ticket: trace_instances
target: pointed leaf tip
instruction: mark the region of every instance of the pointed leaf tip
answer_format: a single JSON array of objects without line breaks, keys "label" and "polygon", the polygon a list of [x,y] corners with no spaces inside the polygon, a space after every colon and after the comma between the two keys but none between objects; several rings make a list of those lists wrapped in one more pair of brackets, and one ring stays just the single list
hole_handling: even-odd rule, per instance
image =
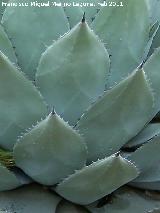
[{"label": "pointed leaf tip", "polygon": [[81,169],[85,165],[86,161],[87,149],[82,137],[66,123],[56,114],[53,117],[50,113],[46,118],[39,123],[29,132],[22,137],[17,143],[14,148],[14,156],[16,164],[21,169],[33,179],[40,183],[47,185],[53,185],[61,181],[65,177],[73,173],[77,169]]},{"label": "pointed leaf tip", "polygon": [[120,155],[120,151],[119,150],[116,154],[115,152],[115,157],[119,157]]},{"label": "pointed leaf tip", "polygon": [[83,205],[89,204],[111,193],[122,185],[127,183],[132,180],[138,176],[138,171],[136,167],[131,163],[120,156],[116,157],[113,155],[109,157],[98,161],[76,172],[72,175],[67,178],[62,182],[55,188],[56,192],[68,200]]},{"label": "pointed leaf tip", "polygon": [[[30,77],[33,81],[35,77],[35,71],[42,53],[43,53],[48,45],[52,44],[53,40],[58,39],[60,35],[62,35],[69,30],[68,22],[62,7],[44,7],[36,11],[34,7],[13,7],[7,6],[3,15],[2,22],[6,32],[9,37],[12,38],[12,44],[16,47],[15,50],[17,57],[19,63],[24,72]],[[14,3],[19,4],[23,1],[20,0],[14,0]],[[27,0],[27,3],[30,4],[33,0]],[[58,18],[58,24],[56,23]],[[40,0],[36,2],[41,2]]]},{"label": "pointed leaf tip", "polygon": [[[91,26],[94,31],[106,45],[107,48],[110,47],[109,50],[112,55],[112,65],[110,71],[110,78],[109,80],[110,86],[114,86],[115,82],[120,82],[122,78],[126,77],[130,73],[141,63],[143,54],[144,54],[144,50],[148,41],[148,37],[150,25],[150,17],[148,9],[147,10],[146,0],[126,0],[123,7],[103,7],[100,11],[96,16]],[[136,14],[136,16],[133,20],[133,14]],[[119,0],[115,2],[121,3]]]},{"label": "pointed leaf tip", "polygon": [[42,118],[47,114],[47,108],[44,102],[42,97],[36,88],[32,83],[32,82],[27,79],[20,70],[18,70],[4,54],[0,52],[0,102],[1,100],[0,109],[0,146],[6,149],[12,150],[13,146],[16,141],[17,137],[23,132]]},{"label": "pointed leaf tip", "polygon": [[116,152],[142,129],[151,118],[154,101],[153,95],[149,84],[144,73],[143,69],[134,72],[127,78],[122,81],[117,85],[108,91],[104,93],[104,95],[87,111],[85,113],[77,123],[76,127],[84,137],[86,141],[88,149],[88,161],[90,162],[99,158],[103,158],[112,154]]},{"label": "pointed leaf tip", "polygon": [[36,75],[36,82],[39,89],[48,104],[50,110],[54,105],[57,113],[72,125],[76,123],[78,119],[89,106],[102,94],[105,89],[106,77],[109,73],[110,60],[107,51],[104,46],[97,37],[87,24],[78,24],[71,30],[61,38],[55,42],[45,51],[40,60]]},{"label": "pointed leaf tip", "polygon": [[54,106],[51,111],[51,114],[54,115],[56,114]]},{"label": "pointed leaf tip", "polygon": [[84,23],[85,23],[85,12],[84,12],[81,22]]}]

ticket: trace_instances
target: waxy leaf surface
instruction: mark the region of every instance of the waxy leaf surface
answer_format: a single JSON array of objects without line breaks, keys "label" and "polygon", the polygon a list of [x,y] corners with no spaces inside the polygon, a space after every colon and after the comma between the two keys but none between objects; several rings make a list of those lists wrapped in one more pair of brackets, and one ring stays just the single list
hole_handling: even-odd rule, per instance
[{"label": "waxy leaf surface", "polygon": [[69,202],[62,200],[58,205],[56,211],[56,213],[89,213],[89,211],[83,207]]},{"label": "waxy leaf surface", "polygon": [[146,0],[148,8],[150,14],[150,18],[151,24],[153,24],[158,21],[160,21],[160,12],[159,14],[160,6],[160,1],[158,0]]},{"label": "waxy leaf surface", "polygon": [[68,200],[80,204],[85,205],[93,202],[111,193],[118,188],[124,184],[128,182],[137,177],[138,171],[135,166],[120,156],[112,155],[112,156],[96,162],[78,171],[74,174],[70,176],[62,182],[55,188],[56,192]]},{"label": "waxy leaf surface", "polygon": [[93,213],[136,213],[149,213],[147,212],[156,208],[160,207],[160,203],[159,200],[157,200],[151,197],[144,194],[145,193],[138,190],[133,190],[133,188],[127,187],[122,187],[115,192],[111,198],[111,202],[110,202],[103,207],[102,208],[98,208],[91,206],[93,205],[88,206],[88,209]]},{"label": "waxy leaf surface", "polygon": [[154,93],[155,101],[155,105],[153,111],[153,118],[160,110],[160,67],[160,48],[159,48],[155,50],[155,51],[147,61],[144,65],[144,67],[143,67],[146,74],[151,83]]},{"label": "waxy leaf surface", "polygon": [[149,85],[145,77],[143,70],[137,70],[131,75],[116,86],[112,89],[106,92],[82,117],[78,123],[76,127],[84,137],[87,144],[89,153],[88,158],[89,161],[95,160],[99,158],[103,158],[118,151],[118,150],[141,130],[150,119],[151,114],[153,106],[153,96]]},{"label": "waxy leaf surface", "polygon": [[151,123],[149,124],[136,136],[132,139],[126,144],[125,145],[124,147],[128,147],[129,148],[133,147],[137,147],[143,144],[144,143],[148,142],[150,140],[154,137],[160,134],[160,123]]},{"label": "waxy leaf surface", "polygon": [[4,31],[3,27],[0,25],[0,51],[4,53],[13,63],[16,63],[16,57],[12,47],[11,43],[6,34]]},{"label": "waxy leaf surface", "polygon": [[0,54],[0,146],[7,149],[12,149],[14,144],[16,141],[18,136],[26,129],[30,127],[43,117],[48,112],[41,96],[37,90],[30,81],[27,80],[21,71],[16,68],[1,52]]},{"label": "waxy leaf surface", "polygon": [[75,170],[81,168],[85,165],[87,152],[86,147],[81,136],[66,123],[56,114],[51,113],[46,119],[42,121],[29,132],[24,135],[17,143],[14,148],[14,154],[16,165],[21,168],[24,172],[38,182],[47,185],[53,185],[57,183],[70,174],[74,173]]},{"label": "waxy leaf surface", "polygon": [[32,185],[30,186],[29,186],[10,191],[6,192],[1,192],[0,195],[0,211],[1,209],[5,212],[10,213],[56,213],[56,209],[58,202],[59,204],[60,198],[56,195],[46,190],[40,186],[36,185]]},{"label": "waxy leaf surface", "polygon": [[160,181],[153,181],[155,182],[149,181],[144,182],[140,181],[141,182],[136,181],[138,182],[134,181],[132,182],[130,182],[129,185],[137,188],[148,190],[153,190],[160,191]]},{"label": "waxy leaf surface", "polygon": [[20,181],[18,180],[14,173],[8,170],[7,168],[0,164],[0,191],[10,190],[18,187],[21,185]]},{"label": "waxy leaf surface", "polygon": [[150,26],[149,13],[147,7],[146,1],[144,0],[138,1],[140,0],[116,0],[113,4],[116,2],[119,5],[123,4],[123,6],[109,6],[103,7],[97,15],[92,25],[91,25],[94,31],[100,38],[105,44],[111,55],[111,75],[109,81],[110,86],[114,85],[116,81],[119,82],[136,68],[141,62],[143,58],[144,51],[149,38],[149,30]]},{"label": "waxy leaf surface", "polygon": [[[2,23],[8,35],[11,39],[12,43],[15,47],[15,52],[16,52],[19,64],[22,69],[31,79],[35,80],[35,73],[38,63],[39,59],[41,55],[45,50],[48,45],[52,44],[53,40],[57,39],[69,30],[68,23],[67,19],[65,15],[62,7],[49,6],[44,7],[44,6],[40,7],[32,5],[36,3],[41,4],[47,3],[42,0],[33,1],[31,0],[10,0],[9,3],[12,4],[16,4],[19,6],[7,6],[3,15],[2,19]],[[20,6],[20,4],[28,4],[28,6]]]},{"label": "waxy leaf surface", "polygon": [[74,124],[84,111],[89,107],[92,102],[96,100],[99,95],[102,94],[105,88],[106,81],[109,70],[109,57],[107,52],[102,43],[98,39],[85,22],[83,22],[76,25],[70,32],[50,46],[42,56],[38,68],[36,75],[36,81],[39,88],[42,94],[45,98],[51,109],[54,104],[57,113],[63,117],[65,121],[69,121],[70,124]]},{"label": "waxy leaf surface", "polygon": [[140,181],[145,182],[149,181],[151,182],[159,180],[160,182],[160,175],[158,171],[160,171],[159,165],[160,159],[160,136],[156,136],[158,137],[155,137],[147,143],[146,143],[139,148],[128,157],[128,159],[135,163],[135,164],[140,170],[140,174],[136,180],[134,181],[138,182]]},{"label": "waxy leaf surface", "polygon": [[[85,11],[85,18],[88,24],[90,24],[93,20],[95,17],[97,13],[100,8],[100,4],[98,4],[102,1],[94,0],[86,0],[88,1],[77,0],[73,2],[74,1],[71,0],[67,1],[68,5],[71,4],[71,6],[66,6],[64,10],[66,15],[67,15],[69,23],[71,28],[79,22],[82,18]],[[61,1],[65,6],[66,2],[65,0],[61,0]],[[91,6],[92,5],[94,6]]]}]

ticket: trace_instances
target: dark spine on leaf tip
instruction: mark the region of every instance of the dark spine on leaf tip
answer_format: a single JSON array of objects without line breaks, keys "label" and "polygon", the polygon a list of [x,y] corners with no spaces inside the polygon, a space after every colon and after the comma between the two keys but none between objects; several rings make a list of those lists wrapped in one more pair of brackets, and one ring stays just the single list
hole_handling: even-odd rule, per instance
[{"label": "dark spine on leaf tip", "polygon": [[85,11],[82,18],[82,21],[80,22],[85,23]]},{"label": "dark spine on leaf tip", "polygon": [[54,115],[56,114],[54,106],[51,111],[51,114]]},{"label": "dark spine on leaf tip", "polygon": [[115,157],[119,157],[120,155],[120,151],[119,150],[116,154],[115,152]]}]

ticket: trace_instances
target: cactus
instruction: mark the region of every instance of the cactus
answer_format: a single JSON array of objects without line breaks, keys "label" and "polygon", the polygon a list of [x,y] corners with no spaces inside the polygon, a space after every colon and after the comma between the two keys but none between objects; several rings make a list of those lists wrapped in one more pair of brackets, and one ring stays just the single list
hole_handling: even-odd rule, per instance
[{"label": "cactus", "polygon": [[[94,1],[95,7],[71,7],[63,6],[64,1],[57,1],[58,6],[43,7],[43,0],[36,0],[40,7],[32,6],[32,1],[27,1],[28,6],[20,6],[26,1],[14,0],[9,0],[8,5],[0,8],[3,14],[0,27],[0,212],[35,213],[73,213],[113,213],[119,212],[126,213],[134,212],[145,213],[158,213],[160,209],[160,154],[160,123],[159,119],[160,103],[160,53],[159,24],[160,18],[157,11],[160,5],[158,0],[127,0],[106,1],[107,6],[102,8],[103,2]],[[10,6],[14,3],[19,6]],[[83,3],[77,0],[77,4]]]}]

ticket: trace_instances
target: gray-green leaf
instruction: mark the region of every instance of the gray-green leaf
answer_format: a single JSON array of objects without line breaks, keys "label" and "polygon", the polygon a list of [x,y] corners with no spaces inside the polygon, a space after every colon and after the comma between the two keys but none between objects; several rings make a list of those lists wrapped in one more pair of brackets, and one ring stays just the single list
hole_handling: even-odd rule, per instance
[{"label": "gray-green leaf", "polygon": [[135,164],[140,170],[140,174],[136,180],[135,181],[137,182],[142,181],[140,182],[152,181],[150,182],[157,181],[157,177],[160,182],[160,176],[158,171],[160,171],[160,169],[157,168],[160,161],[160,153],[159,155],[160,149],[160,136],[156,136],[158,137],[154,137],[150,142],[146,143],[139,148],[134,152],[126,159],[128,159],[135,163]]},{"label": "gray-green leaf", "polygon": [[113,194],[111,202],[105,205],[105,206],[101,208],[97,208],[92,206],[88,206],[88,209],[93,213],[135,213],[148,213],[146,212],[152,210],[157,207],[159,207],[160,209],[160,201],[152,198],[144,194],[144,192],[142,192],[139,190],[133,190],[133,188],[127,187],[122,187]]},{"label": "gray-green leaf", "polygon": [[16,142],[17,138],[25,129],[30,127],[47,114],[47,110],[45,105],[41,96],[37,90],[30,81],[27,80],[21,71],[17,70],[15,66],[0,52],[0,146],[1,146],[7,149],[12,149],[15,142]]},{"label": "gray-green leaf", "polygon": [[126,143],[140,131],[150,119],[153,106],[153,96],[149,85],[145,77],[143,70],[137,70],[124,80],[112,89],[106,92],[82,117],[78,123],[76,128],[79,129],[81,134],[83,134],[88,147],[89,154],[87,159],[90,161],[107,156],[116,152]]},{"label": "gray-green leaf", "polygon": [[109,72],[109,57],[107,52],[103,45],[95,35],[90,29],[87,24],[88,23],[83,22],[75,26],[70,32],[50,46],[43,55],[40,61],[36,75],[37,84],[42,94],[45,98],[51,109],[53,104],[58,114],[62,116],[68,122],[73,125],[82,114],[99,95],[103,93],[105,87],[107,76]]},{"label": "gray-green leaf", "polygon": [[0,51],[4,53],[13,63],[16,63],[17,61],[16,57],[14,52],[10,41],[7,36],[7,35],[4,31],[3,27],[0,25]]},{"label": "gray-green leaf", "polygon": [[[101,2],[101,0],[89,0],[85,1],[79,0],[75,0],[74,2],[71,0],[67,1],[68,4],[71,4],[71,6],[66,6],[65,9],[64,9],[69,21],[70,26],[71,28],[75,25],[81,20],[84,13],[85,11],[85,17],[88,24],[90,24],[93,20],[94,19],[96,14],[100,8],[99,2]],[[65,0],[61,0],[61,2],[66,4],[66,2]],[[84,6],[82,5],[86,5],[87,6]],[[76,5],[78,6],[75,6]]]},{"label": "gray-green leaf", "polygon": [[1,192],[0,195],[0,210],[4,210],[4,212],[11,213],[56,213],[56,209],[58,202],[59,204],[60,198],[56,195],[46,190],[42,187],[37,185],[32,185],[26,187],[20,188],[12,191],[6,192]]},{"label": "gray-green leaf", "polygon": [[143,67],[146,74],[150,81],[154,92],[155,100],[155,105],[153,111],[153,116],[155,116],[160,110],[160,69],[159,71],[160,63],[160,48],[159,48],[155,50],[155,51],[147,61],[144,65]]},{"label": "gray-green leaf", "polygon": [[[30,6],[16,6],[18,7],[11,6],[7,6],[4,13],[2,18],[2,22],[8,35],[11,39],[13,44],[15,47],[15,52],[16,52],[19,64],[22,69],[31,79],[35,79],[35,73],[38,63],[40,57],[42,53],[48,45],[52,44],[53,40],[57,39],[69,30],[68,23],[67,19],[65,15],[62,7],[43,7],[31,6],[33,0],[10,0],[9,3],[12,4],[14,3],[18,5],[24,3],[28,4]],[[41,4],[45,2],[42,0],[36,0],[35,2]]]},{"label": "gray-green leaf", "polygon": [[143,54],[149,38],[149,30],[150,26],[149,13],[147,7],[146,0],[114,0],[119,5],[123,2],[123,6],[116,7],[109,7],[109,6],[102,8],[96,17],[91,26],[95,32],[105,44],[111,55],[111,75],[109,81],[111,87],[116,82],[120,82],[123,77],[125,77],[135,69],[139,65],[143,58]]},{"label": "gray-green leaf", "polygon": [[50,114],[47,118],[39,123],[29,132],[24,135],[17,143],[14,148],[14,154],[16,165],[22,169],[22,170],[36,181],[46,185],[53,185],[59,182],[64,178],[70,174],[74,173],[75,170],[81,168],[85,165],[86,161],[87,155],[86,147],[81,136],[66,123],[56,114]]},{"label": "gray-green leaf", "polygon": [[22,185],[13,172],[9,171],[7,168],[0,164],[0,191],[10,190],[18,187],[21,185]]},{"label": "gray-green leaf", "polygon": [[56,192],[68,200],[79,204],[86,205],[95,201],[109,194],[124,184],[132,180],[137,177],[138,171],[134,165],[128,161],[122,158],[121,156],[114,155],[109,157],[102,160],[96,162],[78,171],[74,174],[65,179],[55,188]]},{"label": "gray-green leaf", "polygon": [[133,147],[137,147],[147,142],[154,137],[160,134],[160,123],[151,123],[147,125],[137,136],[132,139],[126,144],[125,145],[124,147],[128,147],[129,148]]},{"label": "gray-green leaf", "polygon": [[83,207],[72,203],[70,202],[68,202],[64,200],[62,200],[58,205],[56,211],[56,213],[89,213],[89,211]]}]

